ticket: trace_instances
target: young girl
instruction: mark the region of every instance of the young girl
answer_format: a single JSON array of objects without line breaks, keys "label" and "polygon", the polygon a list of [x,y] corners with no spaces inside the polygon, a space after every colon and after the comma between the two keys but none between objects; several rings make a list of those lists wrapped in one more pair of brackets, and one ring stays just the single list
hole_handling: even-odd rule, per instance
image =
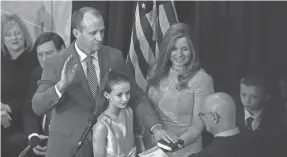
[{"label": "young girl", "polygon": [[111,70],[104,76],[101,85],[100,92],[102,99],[102,109],[103,113],[99,116],[97,122],[93,127],[93,149],[94,157],[135,157],[135,152],[133,128],[133,113],[131,108],[127,105],[129,101],[130,97],[130,82],[127,76],[121,73]]}]

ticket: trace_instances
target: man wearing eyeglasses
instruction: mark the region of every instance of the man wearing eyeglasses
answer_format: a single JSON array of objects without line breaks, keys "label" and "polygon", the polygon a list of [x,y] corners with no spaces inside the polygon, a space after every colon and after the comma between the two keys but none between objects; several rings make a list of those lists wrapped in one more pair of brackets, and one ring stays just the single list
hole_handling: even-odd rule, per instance
[{"label": "man wearing eyeglasses", "polygon": [[201,108],[201,112],[197,115],[205,122],[206,130],[213,134],[215,137],[211,145],[207,146],[205,149],[198,153],[190,155],[189,157],[240,157],[253,156],[248,148],[247,142],[243,136],[239,133],[239,129],[236,125],[236,111],[235,104],[232,98],[228,94],[224,93],[217,93],[210,95],[204,99]]}]

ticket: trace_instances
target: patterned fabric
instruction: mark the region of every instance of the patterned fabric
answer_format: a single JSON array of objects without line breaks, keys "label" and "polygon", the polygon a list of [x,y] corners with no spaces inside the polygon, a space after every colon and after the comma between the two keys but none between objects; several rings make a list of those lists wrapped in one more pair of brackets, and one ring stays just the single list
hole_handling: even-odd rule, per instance
[{"label": "patterned fabric", "polygon": [[253,131],[252,124],[252,123],[254,120],[254,118],[252,117],[250,117],[246,119],[246,126],[249,131]]},{"label": "patterned fabric", "polygon": [[136,148],[134,144],[133,123],[133,113],[131,108],[130,107],[126,107],[126,108],[121,110],[118,119],[114,120],[104,113],[100,116],[99,115],[98,121],[100,121],[105,124],[105,125],[108,130],[107,140],[106,151],[106,157],[135,157],[136,155]]},{"label": "patterned fabric", "polygon": [[[197,73],[188,83],[188,88],[180,91],[175,88],[178,83],[177,76],[178,78],[178,74],[175,70],[170,70],[168,77],[162,80],[158,88],[151,87],[148,92],[149,97],[157,109],[163,124],[163,128],[173,133],[178,137],[182,134],[188,129],[191,124],[193,115],[193,110],[195,107],[199,108],[203,98],[210,94],[214,93],[213,83],[212,78],[201,69]],[[171,157],[184,157],[202,150],[202,139],[200,136],[193,144],[185,146],[184,148],[176,152],[171,153],[167,154]]]},{"label": "patterned fabric", "polygon": [[99,86],[94,64],[92,62],[93,57],[91,56],[87,56],[86,60],[85,60],[87,64],[87,78],[89,86],[93,96],[94,100],[98,100],[99,96]]}]

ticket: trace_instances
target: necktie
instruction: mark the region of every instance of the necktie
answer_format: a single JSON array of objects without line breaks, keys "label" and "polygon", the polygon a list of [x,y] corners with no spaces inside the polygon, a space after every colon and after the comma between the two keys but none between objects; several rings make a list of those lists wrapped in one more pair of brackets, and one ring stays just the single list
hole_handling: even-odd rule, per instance
[{"label": "necktie", "polygon": [[87,64],[87,80],[93,97],[96,103],[97,100],[99,100],[99,86],[96,72],[95,67],[95,66],[92,62],[92,60],[93,56],[87,56],[86,60],[85,60]]},{"label": "necktie", "polygon": [[249,131],[253,131],[252,124],[252,123],[254,120],[254,118],[252,117],[248,117],[246,120],[246,126]]}]

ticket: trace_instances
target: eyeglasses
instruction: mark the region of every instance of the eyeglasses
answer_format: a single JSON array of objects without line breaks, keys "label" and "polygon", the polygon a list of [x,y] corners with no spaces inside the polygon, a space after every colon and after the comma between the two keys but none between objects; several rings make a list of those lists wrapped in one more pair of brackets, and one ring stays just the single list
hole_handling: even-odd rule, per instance
[{"label": "eyeglasses", "polygon": [[223,118],[216,112],[209,112],[207,113],[199,112],[198,115],[201,120],[206,119],[204,118],[208,115],[212,115],[214,118],[216,114],[218,118],[221,119]]},{"label": "eyeglasses", "polygon": [[10,39],[14,38],[12,37],[18,38],[22,36],[22,32],[20,31],[16,31],[12,32],[7,32],[7,35],[6,33],[5,38]]},{"label": "eyeglasses", "polygon": [[203,118],[204,120],[206,116],[214,113],[211,112],[207,113],[199,112],[198,114],[199,118],[203,120]]},{"label": "eyeglasses", "polygon": [[22,33],[20,32],[15,32],[11,33],[7,33],[5,36],[6,39],[11,40],[13,37],[18,38],[22,36]]}]

